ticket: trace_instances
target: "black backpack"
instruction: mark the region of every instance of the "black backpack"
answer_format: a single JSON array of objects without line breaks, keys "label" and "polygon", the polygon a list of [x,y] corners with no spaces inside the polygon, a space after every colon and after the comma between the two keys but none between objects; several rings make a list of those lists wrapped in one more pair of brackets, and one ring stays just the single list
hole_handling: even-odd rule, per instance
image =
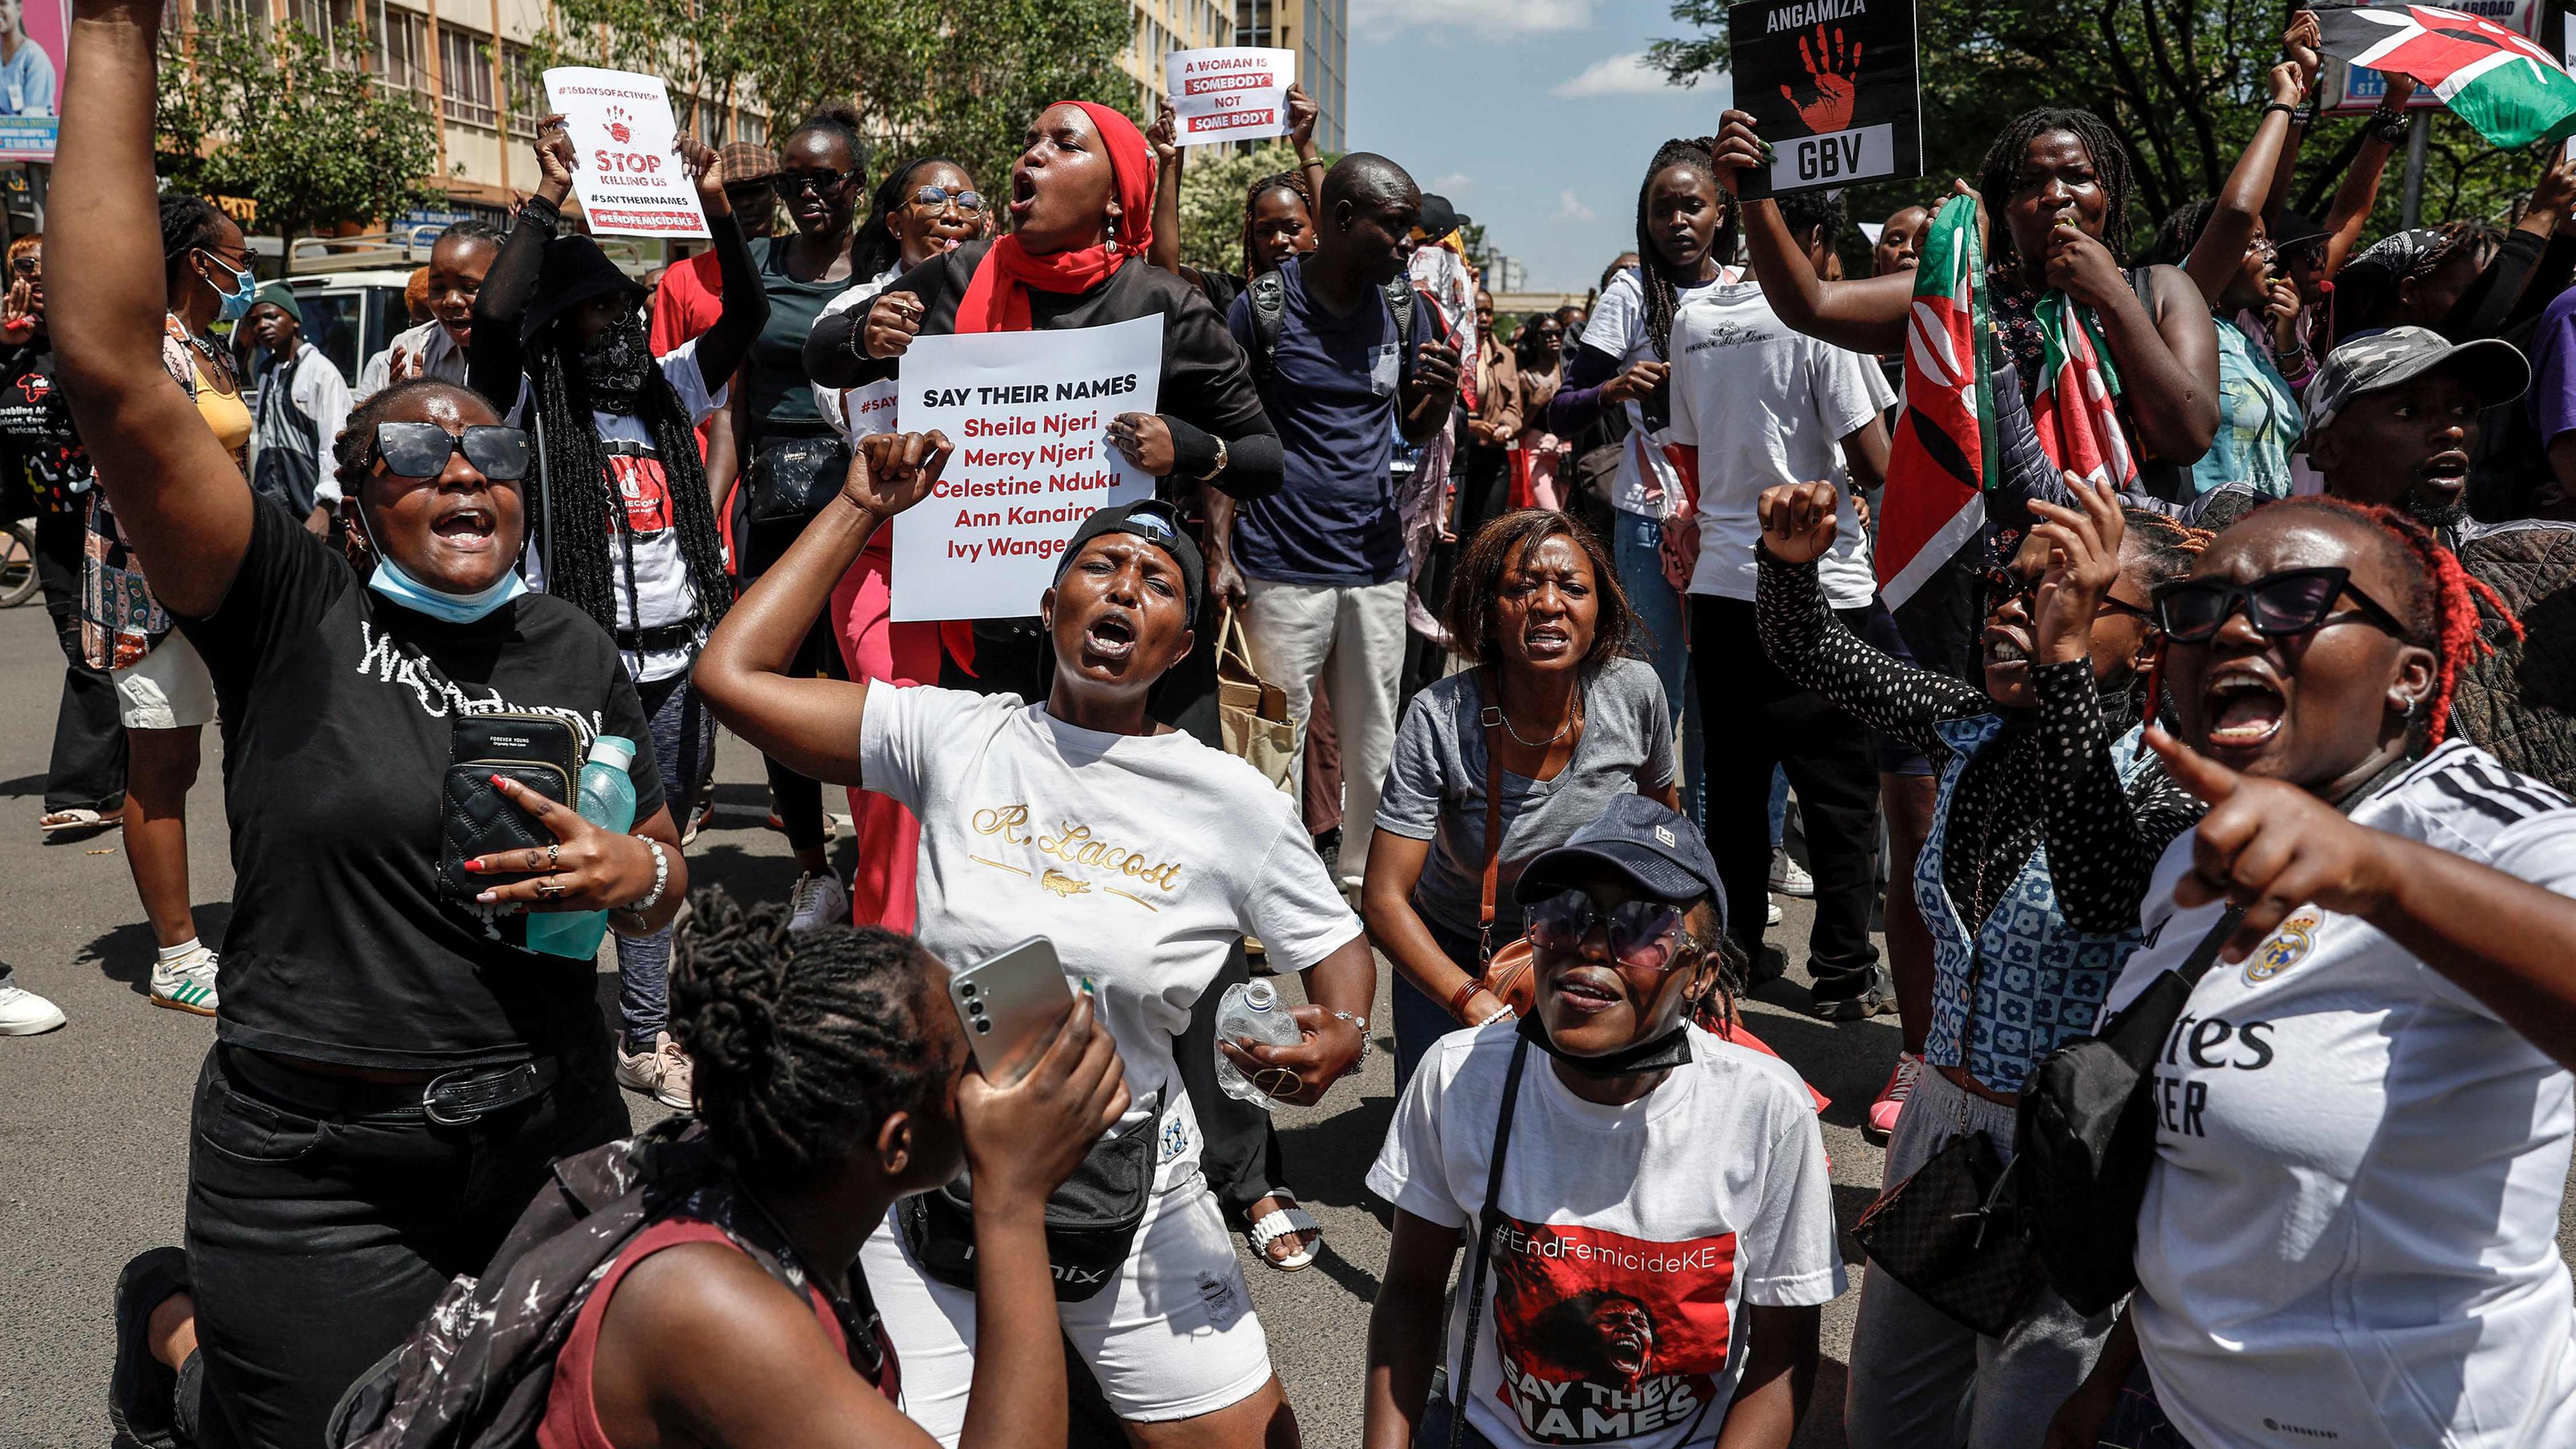
[{"label": "black backpack", "polygon": [[[1253,361],[1256,381],[1266,386],[1275,373],[1277,349],[1283,332],[1286,307],[1283,272],[1274,270],[1253,279],[1246,293],[1255,342]],[[1417,295],[1408,276],[1400,276],[1384,284],[1382,290],[1394,320],[1399,356],[1409,356]]]}]

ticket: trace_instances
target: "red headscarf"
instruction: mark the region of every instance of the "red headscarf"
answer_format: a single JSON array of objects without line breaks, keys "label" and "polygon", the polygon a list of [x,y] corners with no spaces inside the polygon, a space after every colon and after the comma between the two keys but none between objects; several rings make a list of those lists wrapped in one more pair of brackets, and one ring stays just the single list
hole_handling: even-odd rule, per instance
[{"label": "red headscarf", "polygon": [[1029,288],[1060,294],[1081,293],[1105,280],[1130,259],[1141,260],[1152,240],[1151,212],[1154,175],[1152,152],[1141,131],[1127,116],[1105,105],[1079,101],[1054,103],[1075,105],[1090,118],[1104,142],[1121,211],[1113,243],[1041,256],[1028,254],[1015,234],[997,239],[979,264],[961,300],[954,329],[960,333],[1024,330],[1031,328]]}]

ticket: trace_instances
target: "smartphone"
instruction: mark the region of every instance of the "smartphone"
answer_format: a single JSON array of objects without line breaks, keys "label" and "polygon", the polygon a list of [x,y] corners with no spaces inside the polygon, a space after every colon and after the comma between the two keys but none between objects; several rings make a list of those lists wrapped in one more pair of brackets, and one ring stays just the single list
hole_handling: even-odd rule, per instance
[{"label": "smartphone", "polygon": [[952,972],[947,988],[981,1072],[997,1085],[1015,1082],[1031,1066],[1061,1026],[1075,999],[1051,940],[1032,936],[985,960]]}]

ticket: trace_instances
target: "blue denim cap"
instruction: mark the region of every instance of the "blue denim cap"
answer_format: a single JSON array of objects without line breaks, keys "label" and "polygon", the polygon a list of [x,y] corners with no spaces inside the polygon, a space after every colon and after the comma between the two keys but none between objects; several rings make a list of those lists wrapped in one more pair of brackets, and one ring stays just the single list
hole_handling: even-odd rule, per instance
[{"label": "blue denim cap", "polygon": [[1727,906],[1723,884],[1700,831],[1685,816],[1646,796],[1631,794],[1615,798],[1601,816],[1579,828],[1565,843],[1541,853],[1524,869],[1515,886],[1515,899],[1524,905],[1563,889],[1569,880],[1603,864],[1632,880],[1648,894],[1679,905],[1708,897],[1719,912],[1721,935]]}]

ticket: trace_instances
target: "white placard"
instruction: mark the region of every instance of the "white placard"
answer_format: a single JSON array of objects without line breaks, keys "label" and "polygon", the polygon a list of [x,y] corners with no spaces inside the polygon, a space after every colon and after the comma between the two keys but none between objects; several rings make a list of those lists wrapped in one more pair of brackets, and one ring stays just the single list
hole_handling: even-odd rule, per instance
[{"label": "white placard", "polygon": [[1090,513],[1153,494],[1154,481],[1107,444],[1107,426],[1119,414],[1157,412],[1164,317],[1158,313],[1099,328],[916,336],[903,357],[897,425],[906,432],[944,431],[956,451],[932,495],[903,514],[895,525],[890,617],[897,622],[1034,616],[1065,544]]},{"label": "white placard", "polygon": [[1177,144],[1185,146],[1210,142],[1263,139],[1288,134],[1288,89],[1295,79],[1296,52],[1285,48],[1225,47],[1170,52],[1166,58],[1167,89],[1175,112]]},{"label": "white placard", "polygon": [[592,234],[703,238],[711,235],[693,181],[677,148],[677,128],[664,80],[650,75],[584,67],[546,69],[542,76],[550,107],[564,115],[578,161],[573,172],[576,193]]}]

